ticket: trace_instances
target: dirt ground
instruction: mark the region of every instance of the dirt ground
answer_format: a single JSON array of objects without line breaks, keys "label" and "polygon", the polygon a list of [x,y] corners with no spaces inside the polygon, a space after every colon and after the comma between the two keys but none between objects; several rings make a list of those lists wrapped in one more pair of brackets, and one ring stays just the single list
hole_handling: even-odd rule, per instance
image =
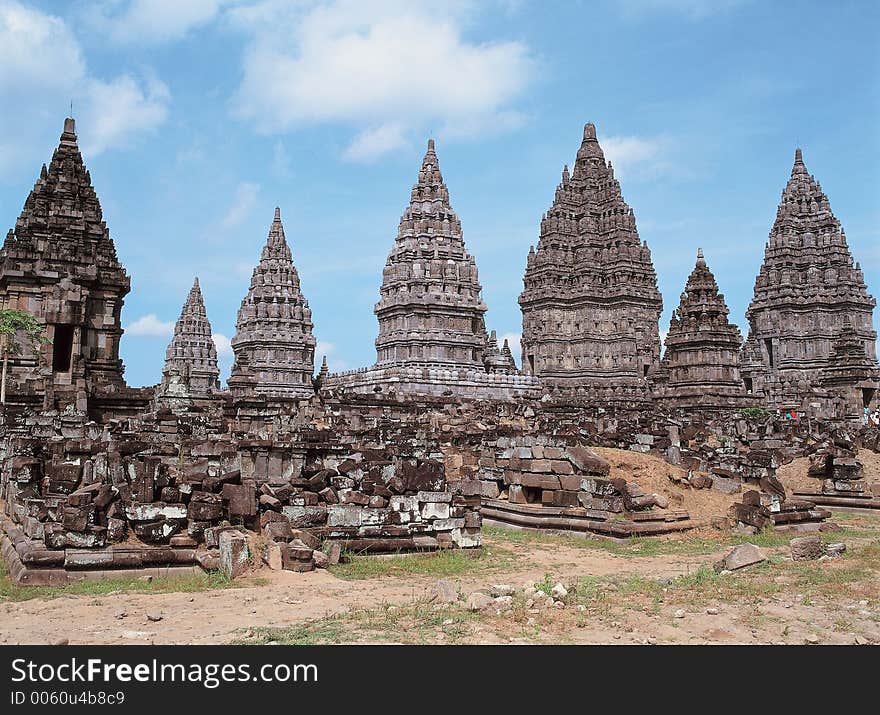
[{"label": "dirt ground", "polygon": [[[787,580],[786,562],[758,568],[752,576],[708,576],[705,568],[730,547],[703,554],[616,555],[603,548],[588,548],[571,537],[554,537],[518,543],[498,534],[487,536],[488,549],[506,557],[498,568],[449,578],[463,595],[501,583],[517,587],[545,580],[587,584],[595,601],[586,606],[570,603],[563,609],[525,609],[521,604],[505,611],[469,612],[462,601],[451,606],[429,601],[437,575],[383,575],[351,581],[323,570],[305,574],[259,570],[260,584],[190,593],[78,595],[0,604],[0,643],[53,643],[65,637],[71,644],[210,644],[239,642],[610,643],[880,643],[880,566],[876,539],[850,541],[851,554],[874,545],[873,566],[853,576],[853,565],[842,559],[813,562],[806,577]],[[769,591],[765,587],[768,578],[780,587]],[[706,589],[702,579],[720,579]],[[784,547],[768,548],[768,553],[784,553]],[[835,573],[844,577],[836,584]]]},{"label": "dirt ground", "polygon": [[[275,572],[263,567],[231,584],[189,592],[142,593],[139,587],[123,586],[117,591],[73,595],[63,590],[32,597],[7,583],[0,591],[0,644],[50,644],[66,639],[70,644],[377,643],[453,643],[698,644],[709,643],[880,644],[880,515],[835,513],[839,531],[822,532],[823,541],[844,541],[848,548],[842,558],[796,563],[790,560],[788,542],[792,535],[772,533],[748,537],[708,528],[679,535],[632,540],[623,544],[497,528],[485,528],[483,550],[385,558],[357,557],[331,571],[318,570],[310,573]],[[614,473],[636,481],[646,490],[678,495],[672,508],[686,508],[698,519],[724,514],[733,497],[705,490],[696,492],[673,486],[666,475],[676,468],[644,455],[597,449],[611,461]],[[738,543],[750,540],[765,550],[768,562],[717,576],[710,566]],[[467,596],[476,591],[489,592],[497,583],[513,587],[512,601],[477,612],[467,608]],[[547,590],[558,581],[565,585],[569,594],[551,607],[536,606],[522,590],[533,583]],[[450,582],[460,597],[448,604],[433,596],[439,578]]]}]

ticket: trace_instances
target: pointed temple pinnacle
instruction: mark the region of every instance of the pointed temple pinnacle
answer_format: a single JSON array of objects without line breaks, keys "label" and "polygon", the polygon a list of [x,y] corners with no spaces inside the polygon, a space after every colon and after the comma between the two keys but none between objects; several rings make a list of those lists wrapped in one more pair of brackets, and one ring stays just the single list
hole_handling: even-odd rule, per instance
[{"label": "pointed temple pinnacle", "polygon": [[435,146],[434,139],[432,138],[428,140],[427,149],[428,152],[434,152],[435,150]]},{"label": "pointed temple pinnacle", "polygon": [[276,207],[274,213],[274,221],[278,222],[281,220],[280,207]]},{"label": "pointed temple pinnacle", "polygon": [[584,130],[583,137],[586,141],[588,139],[595,140],[596,138],[596,129],[594,124],[590,122],[585,125]]},{"label": "pointed temple pinnacle", "polygon": [[795,153],[795,157],[792,169],[791,176],[800,175],[807,175],[808,172],[803,160],[802,151],[800,147],[797,147]]},{"label": "pointed temple pinnacle", "polygon": [[71,134],[75,137],[76,136],[75,119],[67,117],[64,122],[64,127],[63,132],[66,134]]},{"label": "pointed temple pinnacle", "polygon": [[698,248],[697,253],[697,261],[699,262],[703,262],[704,260],[704,256],[702,248]]}]

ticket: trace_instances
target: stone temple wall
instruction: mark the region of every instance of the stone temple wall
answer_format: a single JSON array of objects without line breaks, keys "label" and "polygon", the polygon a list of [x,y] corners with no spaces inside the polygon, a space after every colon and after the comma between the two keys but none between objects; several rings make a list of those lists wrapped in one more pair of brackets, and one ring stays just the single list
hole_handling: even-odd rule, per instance
[{"label": "stone temple wall", "polygon": [[876,431],[854,434],[839,426],[761,418],[722,419],[581,407],[547,401],[462,402],[436,398],[419,400],[356,395],[291,404],[267,402],[240,412],[237,404],[218,400],[213,409],[177,414],[164,410],[99,425],[73,413],[44,413],[7,418],[2,445],[3,543],[16,578],[28,583],[62,582],[94,570],[218,565],[220,536],[235,525],[261,533],[271,542],[263,558],[296,571],[314,569],[321,546],[369,552],[473,547],[481,545],[480,530],[484,512],[496,520],[522,523],[536,508],[558,528],[574,528],[617,537],[691,528],[687,515],[668,510],[624,481],[608,481],[601,461],[587,447],[610,446],[656,455],[691,471],[694,485],[732,491],[771,478],[780,464],[840,442],[877,444]]}]

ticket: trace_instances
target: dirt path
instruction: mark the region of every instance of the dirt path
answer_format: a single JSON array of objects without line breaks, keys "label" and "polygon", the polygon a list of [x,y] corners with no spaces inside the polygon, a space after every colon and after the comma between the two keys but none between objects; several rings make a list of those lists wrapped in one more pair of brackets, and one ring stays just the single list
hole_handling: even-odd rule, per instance
[{"label": "dirt path", "polygon": [[[47,600],[38,599],[1,605],[0,644],[42,644],[68,638],[71,644],[208,644],[228,642],[246,628],[285,626],[308,620],[389,603],[407,603],[424,596],[437,577],[416,576],[375,578],[350,582],[320,570],[305,574],[271,571],[263,567],[256,575],[269,582],[259,586],[188,593],[139,594],[125,593],[97,596],[64,596]],[[712,557],[659,556],[655,557],[617,557],[604,552],[554,545],[515,544],[504,547],[517,553],[517,565],[501,573],[468,575],[456,580],[463,594],[499,582],[520,586],[530,580],[539,582],[547,572],[572,577],[634,573],[662,579],[693,571]],[[158,623],[148,620],[147,613],[163,615]]]}]

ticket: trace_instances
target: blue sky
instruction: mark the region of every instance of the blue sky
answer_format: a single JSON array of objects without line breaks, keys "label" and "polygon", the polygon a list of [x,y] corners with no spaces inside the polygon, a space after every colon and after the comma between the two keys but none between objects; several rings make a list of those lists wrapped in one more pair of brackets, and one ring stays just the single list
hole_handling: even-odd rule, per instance
[{"label": "blue sky", "polygon": [[768,232],[798,144],[827,194],[875,296],[880,287],[880,2],[609,0],[590,2],[377,2],[246,0],[109,0],[105,2],[0,0],[0,211],[4,230],[12,226],[43,162],[50,159],[72,100],[80,142],[120,257],[133,279],[123,312],[122,352],[130,385],[155,384],[160,378],[166,343],[195,274],[199,276],[226,377],[237,310],[268,232],[274,206],[279,205],[315,324],[319,347],[335,370],[373,364],[377,324],[373,313],[383,266],[429,136],[436,137],[438,156],[470,251],[478,262],[490,329],[516,337],[522,328],[518,304],[525,260],[565,163],[572,163],[585,121],[593,121],[654,258],[664,302],[663,331],[701,245],[741,329]]}]

